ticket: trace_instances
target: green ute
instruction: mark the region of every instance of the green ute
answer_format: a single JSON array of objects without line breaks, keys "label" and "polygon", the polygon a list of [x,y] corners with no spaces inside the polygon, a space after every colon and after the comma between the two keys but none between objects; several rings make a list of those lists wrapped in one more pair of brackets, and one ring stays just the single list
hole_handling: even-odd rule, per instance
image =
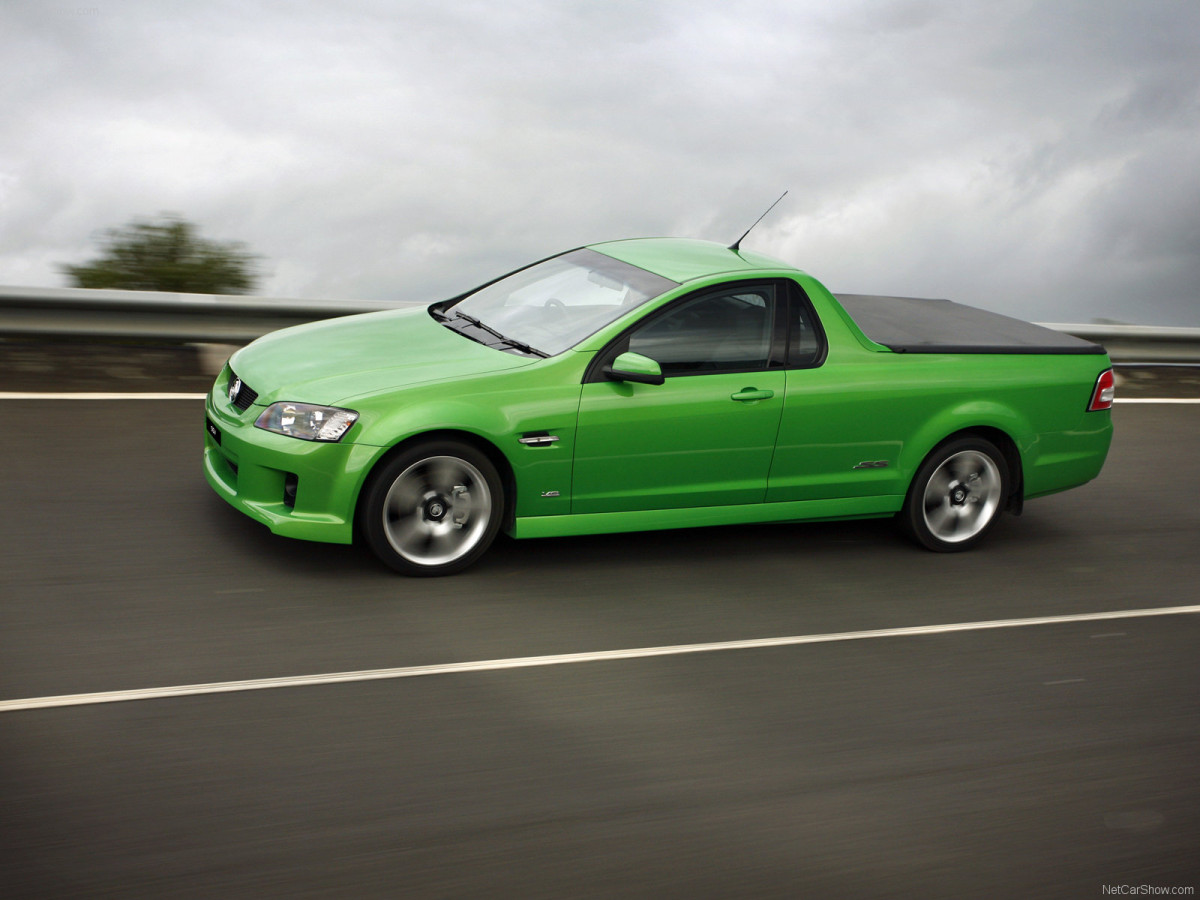
[{"label": "green ute", "polygon": [[229,503],[281,535],[310,540],[367,543],[386,565],[410,575],[450,575],[477,561],[501,529],[518,538],[730,524],[889,516],[920,545],[935,551],[961,551],[978,544],[1005,510],[1019,513],[1026,500],[1085,484],[1100,472],[1111,440],[1112,372],[1104,348],[1033,325],[945,301],[833,295],[811,276],[778,260],[700,240],[648,239],[596,244],[535,263],[461,296],[420,307],[343,318],[274,332],[233,354],[207,398],[204,467],[209,484]]}]

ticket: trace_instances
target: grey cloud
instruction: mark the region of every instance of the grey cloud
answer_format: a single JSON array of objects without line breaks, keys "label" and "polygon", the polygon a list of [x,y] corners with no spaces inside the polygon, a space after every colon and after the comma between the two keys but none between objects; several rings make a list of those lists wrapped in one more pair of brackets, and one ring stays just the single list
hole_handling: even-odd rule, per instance
[{"label": "grey cloud", "polygon": [[178,210],[217,239],[241,239],[269,259],[268,293],[297,296],[415,299],[445,295],[537,257],[589,241],[647,234],[679,234],[731,241],[786,187],[793,193],[746,243],[794,262],[839,287],[955,297],[1023,316],[1060,319],[1121,314],[1132,290],[1142,298],[1134,320],[1200,324],[1194,292],[1198,174],[1200,7],[1169,2],[939,2],[932,0],[773,3],[645,2],[384,3],[167,6],[134,0],[79,17],[20,0],[4,5],[0,49],[14,77],[0,85],[7,115],[0,120],[0,283],[61,284],[55,263],[82,259],[95,230],[160,210]]}]

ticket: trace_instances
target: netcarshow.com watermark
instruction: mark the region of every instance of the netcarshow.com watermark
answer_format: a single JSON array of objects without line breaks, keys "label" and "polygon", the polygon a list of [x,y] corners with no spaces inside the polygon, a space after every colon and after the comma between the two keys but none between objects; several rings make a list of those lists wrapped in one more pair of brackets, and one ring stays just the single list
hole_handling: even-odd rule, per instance
[{"label": "netcarshow.com watermark", "polygon": [[1195,894],[1195,886],[1157,886],[1141,884],[1143,885],[1103,885],[1102,890],[1105,895],[1126,896],[1191,896]]}]

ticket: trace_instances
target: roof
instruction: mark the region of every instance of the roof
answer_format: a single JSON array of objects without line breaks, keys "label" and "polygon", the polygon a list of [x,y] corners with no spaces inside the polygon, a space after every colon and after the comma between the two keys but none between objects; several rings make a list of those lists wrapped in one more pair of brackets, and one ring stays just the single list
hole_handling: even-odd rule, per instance
[{"label": "roof", "polygon": [[765,269],[796,269],[792,266],[770,257],[746,251],[734,251],[716,242],[678,238],[643,238],[592,244],[588,248],[680,283],[712,275],[744,271],[749,273]]}]

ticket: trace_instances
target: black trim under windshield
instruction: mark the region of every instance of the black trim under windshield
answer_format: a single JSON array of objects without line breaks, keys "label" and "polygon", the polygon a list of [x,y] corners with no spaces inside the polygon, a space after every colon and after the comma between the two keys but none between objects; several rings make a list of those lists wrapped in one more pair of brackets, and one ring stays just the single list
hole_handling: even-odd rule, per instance
[{"label": "black trim under windshield", "polygon": [[[525,355],[547,358],[549,354],[532,347],[526,343],[507,336],[477,319],[460,311],[456,311],[450,316],[430,310],[446,326],[486,346],[504,350],[511,349]],[[490,336],[496,340],[484,340],[479,335],[466,333],[465,326],[470,326]],[[465,324],[459,326],[460,321]]]}]

